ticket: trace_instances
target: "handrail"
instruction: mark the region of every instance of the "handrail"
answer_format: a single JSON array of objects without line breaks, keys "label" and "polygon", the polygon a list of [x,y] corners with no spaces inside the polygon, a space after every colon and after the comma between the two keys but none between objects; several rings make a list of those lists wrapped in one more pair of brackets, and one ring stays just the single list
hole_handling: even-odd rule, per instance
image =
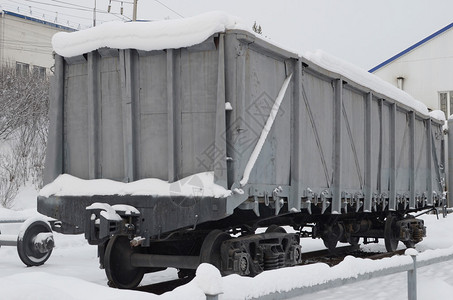
[{"label": "handrail", "polygon": [[331,288],[339,287],[346,284],[353,283],[374,278],[390,275],[407,271],[408,273],[408,300],[417,300],[416,287],[417,283],[416,276],[416,272],[417,268],[450,260],[453,260],[453,252],[449,250],[447,254],[421,260],[417,260],[417,251],[413,249],[407,249],[405,255],[411,256],[414,262],[410,263],[405,263],[398,266],[394,266],[378,270],[365,273],[350,277],[333,279],[324,283],[311,286],[297,288],[284,292],[276,292],[250,299],[268,300],[266,299],[287,299],[300,296],[307,294],[312,293]]},{"label": "handrail", "polygon": [[[281,299],[288,299],[293,298],[327,289],[339,287],[348,284],[403,272],[408,272],[408,300],[417,300],[417,268],[423,267],[434,264],[451,260],[453,260],[453,248],[434,250],[435,255],[419,253],[414,249],[410,249],[406,250],[405,255],[410,256],[412,260],[403,259],[396,265],[381,268],[369,271],[359,274],[351,274],[343,278],[333,278],[322,283],[306,286],[298,287],[285,291],[280,291],[272,292],[268,294],[255,297],[247,298],[246,299],[260,300]],[[208,300],[214,300],[218,299],[218,295],[206,295]]]}]

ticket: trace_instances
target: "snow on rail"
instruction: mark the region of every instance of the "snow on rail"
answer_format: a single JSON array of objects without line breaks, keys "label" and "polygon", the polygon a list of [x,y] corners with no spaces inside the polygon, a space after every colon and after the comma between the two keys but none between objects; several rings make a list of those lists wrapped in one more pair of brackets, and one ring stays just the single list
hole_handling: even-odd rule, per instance
[{"label": "snow on rail", "polygon": [[129,183],[125,183],[107,179],[98,179],[86,180],[75,177],[68,174],[63,174],[59,176],[51,183],[42,188],[39,195],[44,197],[55,196],[82,196],[105,195],[143,195],[166,196],[185,196],[190,197],[194,196],[213,197],[217,198],[230,196],[231,192],[220,186],[214,183],[214,172],[204,172],[189,176],[178,181],[171,183],[155,178],[143,179]]}]

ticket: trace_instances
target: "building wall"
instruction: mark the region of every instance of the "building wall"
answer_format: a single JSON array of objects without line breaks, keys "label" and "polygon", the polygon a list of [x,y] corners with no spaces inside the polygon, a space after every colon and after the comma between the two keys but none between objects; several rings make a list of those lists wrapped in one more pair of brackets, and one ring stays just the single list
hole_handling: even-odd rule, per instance
[{"label": "building wall", "polygon": [[0,62],[12,64],[14,67],[17,62],[29,64],[31,72],[34,65],[35,66],[45,67],[48,74],[51,67],[54,64],[52,52],[51,39],[54,34],[61,31],[68,31],[64,27],[58,26],[31,18],[18,16],[13,13],[7,13],[3,11],[0,17]]},{"label": "building wall", "polygon": [[430,110],[440,109],[439,100],[439,92],[453,91],[453,30],[450,29],[430,40],[429,41],[374,72],[378,76],[396,86],[398,77],[404,77],[403,89],[414,97],[427,105]]}]

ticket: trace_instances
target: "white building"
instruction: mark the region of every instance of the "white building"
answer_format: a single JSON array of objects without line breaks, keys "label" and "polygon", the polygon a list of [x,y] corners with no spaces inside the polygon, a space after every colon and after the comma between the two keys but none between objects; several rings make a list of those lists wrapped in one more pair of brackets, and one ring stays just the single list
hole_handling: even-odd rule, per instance
[{"label": "white building", "polygon": [[35,72],[42,75],[50,72],[50,68],[54,65],[52,52],[51,39],[54,34],[61,31],[74,31],[74,29],[45,21],[35,18],[8,11],[2,10],[0,17],[0,62],[2,65],[7,64],[15,65],[17,71],[22,73]]},{"label": "white building", "polygon": [[443,110],[447,117],[453,113],[453,23],[452,23],[429,36],[368,71],[404,90],[427,105],[429,109],[434,110],[439,109]]}]

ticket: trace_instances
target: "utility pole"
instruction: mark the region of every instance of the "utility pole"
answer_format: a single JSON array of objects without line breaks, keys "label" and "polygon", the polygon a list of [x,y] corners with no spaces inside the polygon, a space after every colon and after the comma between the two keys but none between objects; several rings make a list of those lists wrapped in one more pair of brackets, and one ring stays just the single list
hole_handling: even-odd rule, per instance
[{"label": "utility pole", "polygon": [[93,27],[97,26],[96,25],[96,0],[94,0],[93,16]]},{"label": "utility pole", "polygon": [[138,0],[134,0],[133,7],[133,21],[136,21],[137,19],[137,4]]},{"label": "utility pole", "polygon": [[[137,5],[138,0],[133,0],[133,2],[124,2],[127,4],[133,4],[133,12],[132,21],[136,21],[137,19],[137,9],[138,3]],[[119,0],[109,0],[109,3],[107,11],[109,14],[111,10],[111,2],[119,2],[121,3],[120,14],[123,15],[123,2],[125,1]]]}]

